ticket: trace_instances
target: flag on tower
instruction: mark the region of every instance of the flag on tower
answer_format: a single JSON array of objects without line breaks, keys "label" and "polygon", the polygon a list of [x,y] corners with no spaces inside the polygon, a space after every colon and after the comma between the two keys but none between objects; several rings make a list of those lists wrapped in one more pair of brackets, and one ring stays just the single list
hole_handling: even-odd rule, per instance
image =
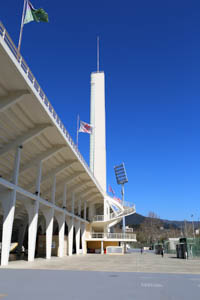
[{"label": "flag on tower", "polygon": [[115,193],[110,184],[109,185],[109,192],[113,194],[114,197]]},{"label": "flag on tower", "polygon": [[80,125],[79,132],[81,132],[91,134],[92,132],[93,126],[92,125],[82,121],[80,121]]},{"label": "flag on tower", "polygon": [[48,14],[42,8],[36,9],[33,6],[28,0],[27,3],[25,15],[24,19],[23,24],[26,24],[32,21],[41,22],[49,22],[48,18]]}]

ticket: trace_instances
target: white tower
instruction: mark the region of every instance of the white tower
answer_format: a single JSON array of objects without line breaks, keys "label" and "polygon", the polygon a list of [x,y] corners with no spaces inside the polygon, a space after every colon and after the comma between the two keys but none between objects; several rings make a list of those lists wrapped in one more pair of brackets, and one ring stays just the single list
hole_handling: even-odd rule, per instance
[{"label": "white tower", "polygon": [[105,130],[106,132],[105,119],[105,81],[104,72],[98,72],[91,73],[91,89],[90,112],[90,122],[93,127],[92,135],[91,133],[90,138],[90,167],[94,175],[97,179],[105,193],[106,191],[106,135]]}]

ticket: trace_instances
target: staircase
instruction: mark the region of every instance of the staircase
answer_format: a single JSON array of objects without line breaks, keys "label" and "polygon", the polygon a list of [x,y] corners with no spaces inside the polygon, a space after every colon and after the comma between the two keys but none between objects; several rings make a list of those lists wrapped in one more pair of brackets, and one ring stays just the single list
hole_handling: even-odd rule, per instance
[{"label": "staircase", "polygon": [[133,214],[136,212],[135,205],[128,202],[121,203],[123,202],[120,199],[114,198],[113,198],[107,195],[106,198],[106,200],[109,205],[109,206],[113,212],[111,213],[107,216],[101,215],[97,215],[93,217],[91,221],[94,223],[105,222],[109,224],[115,222],[113,223],[117,223],[120,222],[123,217],[126,216]]}]

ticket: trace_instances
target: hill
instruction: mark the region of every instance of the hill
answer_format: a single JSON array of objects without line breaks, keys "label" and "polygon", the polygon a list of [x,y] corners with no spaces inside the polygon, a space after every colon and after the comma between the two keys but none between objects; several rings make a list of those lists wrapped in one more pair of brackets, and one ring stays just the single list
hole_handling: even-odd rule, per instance
[{"label": "hill", "polygon": [[[131,227],[137,226],[142,224],[148,217],[146,217],[140,214],[136,213],[135,214],[127,216],[126,219],[126,225],[128,225]],[[175,228],[180,229],[184,228],[185,225],[185,221],[179,221],[173,220],[161,219],[159,220],[163,223],[163,227],[167,229],[167,228],[171,227]],[[194,220],[194,225],[195,229],[199,227],[199,222],[195,221]],[[191,221],[187,221],[187,224],[192,224],[192,222]]]}]

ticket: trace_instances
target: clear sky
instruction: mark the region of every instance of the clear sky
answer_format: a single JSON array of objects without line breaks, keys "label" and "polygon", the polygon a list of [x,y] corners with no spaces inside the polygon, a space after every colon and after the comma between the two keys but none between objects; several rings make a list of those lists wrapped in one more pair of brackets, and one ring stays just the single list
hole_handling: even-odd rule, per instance
[{"label": "clear sky", "polygon": [[[170,0],[166,1],[154,0],[127,1],[109,0],[94,1],[90,0],[59,1],[31,0],[35,8],[43,7],[49,14],[49,24],[32,22],[24,26],[21,52],[41,86],[74,140],[76,136],[76,119],[78,112],[82,120],[89,122],[90,88],[90,73],[96,70],[96,36],[100,35],[100,69],[105,71],[106,80],[107,160],[107,182],[120,197],[120,189],[115,182],[113,166],[125,161],[129,181],[125,188],[125,199],[136,204],[137,212],[146,215],[152,210],[162,218],[182,220],[186,219],[190,220],[193,213],[196,221],[200,216],[200,84],[200,1]],[[17,45],[21,19],[23,0],[1,0],[0,19]],[[89,135],[81,133],[79,137],[80,150],[88,163],[89,156]]]}]

